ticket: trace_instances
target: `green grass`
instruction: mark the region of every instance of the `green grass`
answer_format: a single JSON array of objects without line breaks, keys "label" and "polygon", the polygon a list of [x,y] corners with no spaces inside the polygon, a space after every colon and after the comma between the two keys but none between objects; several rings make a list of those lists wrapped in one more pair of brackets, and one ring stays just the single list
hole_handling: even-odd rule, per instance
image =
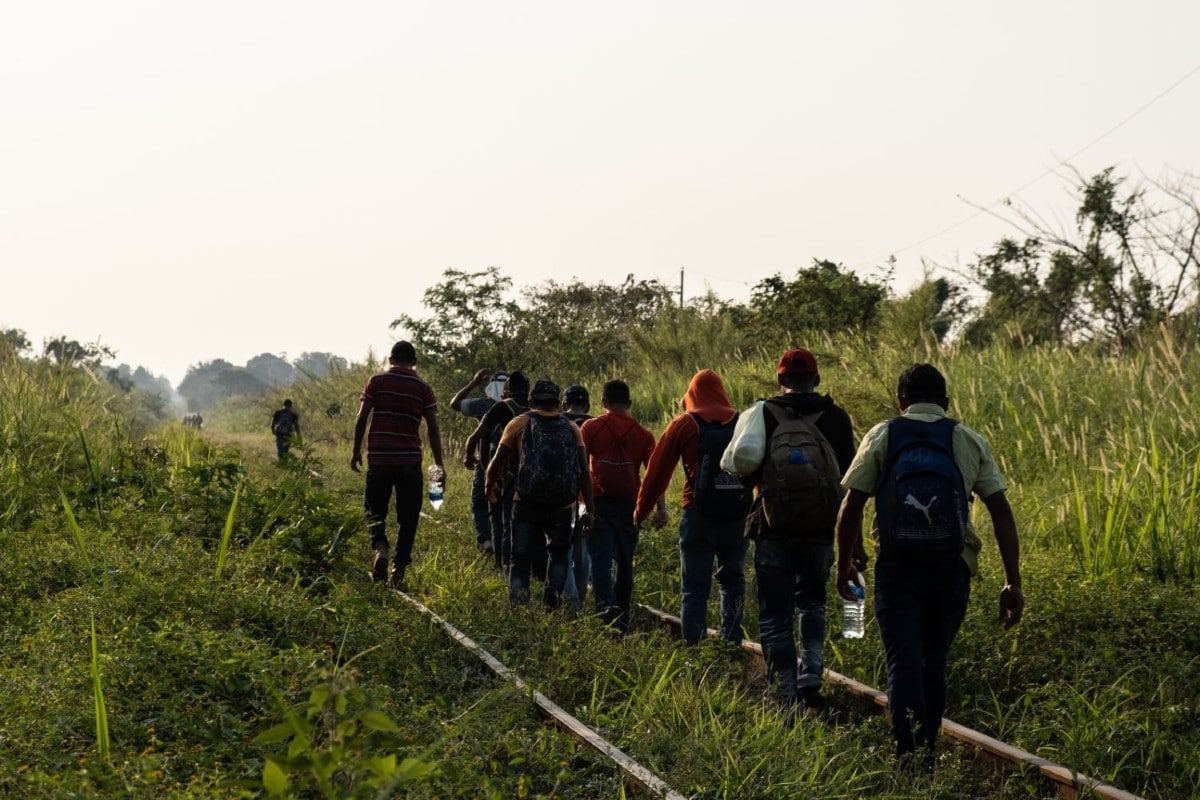
[{"label": "green grass", "polygon": [[[82,373],[11,360],[0,366],[0,544],[7,556],[0,564],[0,681],[8,711],[0,722],[0,795],[49,797],[376,797],[619,797],[624,789],[615,768],[539,719],[528,698],[495,678],[423,616],[366,578],[367,544],[361,521],[362,478],[347,469],[353,407],[369,366],[288,389],[302,415],[305,440],[279,465],[265,424],[278,398],[251,398],[207,413],[204,434],[172,425],[155,429],[111,389]],[[1189,798],[1200,783],[1200,593],[1197,589],[1198,406],[1196,357],[1166,338],[1134,359],[1030,349],[937,352],[918,339],[902,347],[848,338],[805,341],[821,358],[823,387],[851,411],[858,433],[892,413],[895,375],[912,360],[934,360],[950,377],[953,412],[988,438],[1005,471],[1022,538],[1028,612],[1020,627],[1004,633],[995,622],[1000,569],[994,546],[986,545],[967,620],[952,652],[948,715],[1007,741],[1147,797]],[[410,590],[537,687],[684,793],[697,797],[1038,797],[1048,791],[1028,770],[997,774],[958,749],[946,750],[935,777],[912,783],[895,771],[888,730],[833,688],[831,723],[788,726],[744,655],[714,643],[686,649],[643,619],[625,640],[616,640],[591,616],[509,607],[500,577],[474,549],[468,514],[469,472],[457,466],[470,422],[444,409],[450,477],[445,506],[422,520]],[[711,362],[710,337],[682,332],[625,375],[634,391],[634,412],[657,432],[674,413],[695,367],[716,366],[738,406],[772,393],[773,353]],[[676,537],[680,481],[667,493],[673,523],[641,536],[635,599],[676,613],[680,602]],[[872,619],[865,640],[827,642],[829,667],[881,687],[884,668]],[[745,627],[758,635],[752,596]],[[445,399],[458,385],[434,383]],[[990,531],[975,509],[985,544]]]}]

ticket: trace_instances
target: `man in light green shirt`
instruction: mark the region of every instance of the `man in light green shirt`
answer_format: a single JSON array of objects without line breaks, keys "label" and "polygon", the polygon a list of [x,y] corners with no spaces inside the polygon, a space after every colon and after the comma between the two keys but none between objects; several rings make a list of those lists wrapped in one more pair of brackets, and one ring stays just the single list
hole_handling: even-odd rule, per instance
[{"label": "man in light green shirt", "polygon": [[[904,766],[915,767],[914,755],[919,747],[925,750],[924,766],[930,770],[934,762],[934,745],[945,705],[946,656],[965,614],[972,576],[976,574],[981,541],[968,521],[960,552],[928,554],[898,553],[881,546],[875,570],[875,615],[886,654],[889,708],[899,756]],[[990,514],[1005,573],[1005,584],[1000,594],[1000,614],[1006,629],[1020,621],[1024,604],[1019,567],[1019,546],[1015,521],[1005,493],[1006,485],[984,439],[965,425],[954,424],[950,444],[964,490],[981,497]],[[887,476],[891,422],[879,423],[867,433],[842,481],[847,490],[836,526],[838,591],[847,600],[855,599],[850,587],[854,572],[853,555],[861,543],[864,506]],[[897,401],[903,419],[934,425],[945,418],[949,403],[944,376],[932,365],[918,363],[899,376]]]}]

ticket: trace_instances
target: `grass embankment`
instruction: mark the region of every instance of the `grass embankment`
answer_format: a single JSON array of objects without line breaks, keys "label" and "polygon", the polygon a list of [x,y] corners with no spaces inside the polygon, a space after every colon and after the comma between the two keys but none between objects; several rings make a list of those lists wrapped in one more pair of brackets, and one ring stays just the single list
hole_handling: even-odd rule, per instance
[{"label": "grass embankment", "polygon": [[[371,796],[391,785],[407,796],[619,796],[621,783],[612,768],[537,720],[530,706],[396,597],[365,581],[366,545],[359,518],[361,479],[346,468],[353,399],[365,369],[288,390],[302,412],[311,448],[286,469],[273,465],[266,423],[275,398],[206,416],[215,430],[201,438],[173,427],[142,441],[111,397],[41,402],[56,391],[3,396],[8,477],[0,492],[4,513],[4,646],[0,664],[10,704],[0,728],[0,792],[49,796],[252,796],[280,786],[333,796]],[[853,414],[859,433],[888,414],[896,373],[915,358],[934,360],[948,372],[956,413],[989,438],[1004,467],[1023,536],[1028,613],[1019,628],[1005,634],[993,622],[1000,570],[983,516],[984,569],[952,657],[950,713],[956,720],[1147,797],[1188,798],[1200,780],[1200,594],[1197,590],[1197,365],[1166,342],[1140,358],[1118,361],[1035,351],[992,351],[936,356],[842,342],[821,344],[824,384]],[[787,727],[739,653],[708,645],[687,650],[648,625],[616,642],[590,618],[508,606],[500,576],[474,551],[467,512],[469,473],[452,469],[446,505],[421,525],[411,590],[542,690],[684,792],[702,797],[1031,797],[1044,790],[1031,774],[996,775],[956,750],[948,750],[934,779],[912,785],[892,769],[889,734],[880,719],[861,719],[834,690],[836,724]],[[639,550],[637,599],[675,612],[679,596],[673,524],[644,534]],[[691,372],[629,377],[639,415],[656,430],[670,414]],[[829,640],[828,666],[880,687],[883,682],[878,638],[871,626],[864,641]],[[771,391],[769,363],[740,362],[722,370],[739,405]],[[447,410],[442,416],[451,453],[461,444],[466,427]],[[72,398],[88,383],[30,371],[27,380],[70,383]],[[221,571],[216,567],[235,494],[237,506]],[[78,521],[82,547],[76,546],[58,489]],[[93,688],[91,642],[94,617],[100,696]],[[100,698],[107,713],[107,737],[95,722]],[[447,399],[461,375],[434,384]],[[757,636],[754,608],[748,609],[748,634]],[[249,442],[240,452],[215,443]],[[677,520],[678,486],[668,496]]]}]

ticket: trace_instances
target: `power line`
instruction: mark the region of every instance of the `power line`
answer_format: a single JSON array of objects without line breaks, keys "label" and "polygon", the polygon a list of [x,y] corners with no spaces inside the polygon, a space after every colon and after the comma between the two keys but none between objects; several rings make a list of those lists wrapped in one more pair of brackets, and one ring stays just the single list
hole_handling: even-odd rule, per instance
[{"label": "power line", "polygon": [[853,269],[879,262],[898,253],[903,252],[926,243],[962,226],[1002,204],[1006,198],[1011,198],[1043,179],[1108,137],[1163,98],[1200,71],[1199,63],[1181,77],[1108,129],[1074,152],[1059,161],[1032,179],[988,205],[979,208],[972,214],[930,235],[878,257],[860,262],[850,268]]}]

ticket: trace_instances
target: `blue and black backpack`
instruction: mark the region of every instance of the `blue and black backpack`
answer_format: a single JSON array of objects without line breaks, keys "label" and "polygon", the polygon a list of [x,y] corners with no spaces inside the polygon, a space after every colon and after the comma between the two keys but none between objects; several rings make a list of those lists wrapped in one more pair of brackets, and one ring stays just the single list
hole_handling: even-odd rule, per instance
[{"label": "blue and black backpack", "polygon": [[697,473],[693,487],[693,502],[698,511],[707,518],[718,521],[745,518],[751,506],[752,499],[749,492],[738,477],[721,469],[720,465],[721,457],[732,440],[737,414],[728,423],[718,423],[707,421],[695,412],[690,412],[699,429],[697,445]]},{"label": "blue and black backpack", "polygon": [[934,555],[962,553],[968,517],[968,496],[961,473],[954,459],[952,443],[956,420],[946,418],[930,423],[900,416],[888,422],[888,444],[882,472],[875,494],[879,548],[883,552],[905,555]]}]

